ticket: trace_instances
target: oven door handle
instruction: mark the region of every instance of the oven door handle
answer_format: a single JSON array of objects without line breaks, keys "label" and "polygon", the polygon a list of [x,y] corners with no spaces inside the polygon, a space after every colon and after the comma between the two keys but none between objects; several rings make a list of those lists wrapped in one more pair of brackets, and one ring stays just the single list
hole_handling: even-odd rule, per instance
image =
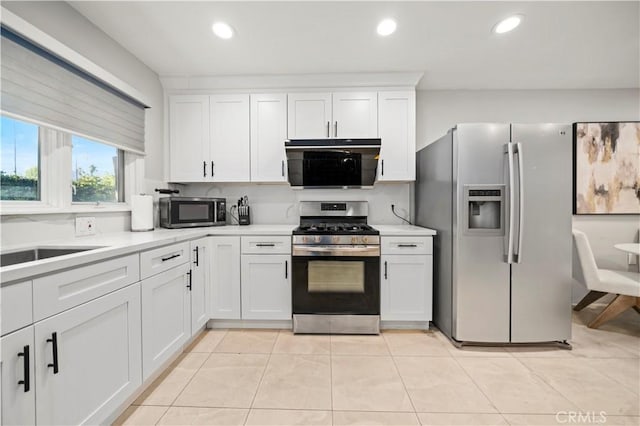
[{"label": "oven door handle", "polygon": [[292,253],[293,256],[322,256],[345,257],[380,257],[380,246],[374,246],[297,246],[293,246]]}]

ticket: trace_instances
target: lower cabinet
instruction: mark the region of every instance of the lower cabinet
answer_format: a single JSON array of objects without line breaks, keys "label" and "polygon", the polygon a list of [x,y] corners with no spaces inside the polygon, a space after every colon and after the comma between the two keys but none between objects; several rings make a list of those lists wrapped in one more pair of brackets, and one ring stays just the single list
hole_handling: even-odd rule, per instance
[{"label": "lower cabinet", "polygon": [[0,361],[1,397],[1,425],[35,425],[35,392],[36,384],[34,378],[34,359],[35,355],[34,346],[34,326],[29,326],[5,336],[0,339],[1,356]]},{"label": "lower cabinet", "polygon": [[140,284],[136,283],[37,323],[33,326],[35,338],[35,369],[31,371],[35,379],[31,384],[36,389],[36,424],[96,424],[104,422],[141,384]]},{"label": "lower cabinet", "polygon": [[191,335],[191,320],[190,301],[191,297],[189,288],[191,271],[189,262],[141,281],[142,309],[142,346],[143,376],[145,380],[179,350]]},{"label": "lower cabinet", "polygon": [[204,326],[209,319],[208,312],[209,291],[210,287],[208,284],[210,276],[209,259],[209,238],[204,237],[197,240],[191,241],[191,281],[190,285],[191,319],[191,335]]},{"label": "lower cabinet", "polygon": [[291,295],[291,255],[266,255],[262,254],[254,255],[243,255],[241,260],[242,292],[242,319],[274,320],[290,320],[292,308]]},{"label": "lower cabinet", "polygon": [[432,255],[382,255],[381,260],[381,321],[430,321],[432,317]]},{"label": "lower cabinet", "polygon": [[241,319],[240,286],[240,236],[220,237],[216,236],[209,239],[210,249],[210,254],[208,258],[210,262],[210,283],[211,287],[210,294],[210,311],[209,318],[214,319]]}]

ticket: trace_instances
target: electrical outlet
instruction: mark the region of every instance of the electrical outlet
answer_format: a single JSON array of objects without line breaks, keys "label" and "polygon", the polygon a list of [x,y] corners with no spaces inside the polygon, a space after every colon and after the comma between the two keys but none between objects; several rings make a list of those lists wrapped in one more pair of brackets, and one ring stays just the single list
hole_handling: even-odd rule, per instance
[{"label": "electrical outlet", "polygon": [[95,221],[95,217],[77,217],[75,220],[75,232],[76,236],[95,235],[96,231]]}]

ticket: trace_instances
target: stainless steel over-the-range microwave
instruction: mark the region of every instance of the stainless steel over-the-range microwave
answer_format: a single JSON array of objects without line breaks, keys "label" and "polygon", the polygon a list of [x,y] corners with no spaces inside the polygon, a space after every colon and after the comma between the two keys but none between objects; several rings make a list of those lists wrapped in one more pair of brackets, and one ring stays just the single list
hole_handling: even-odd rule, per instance
[{"label": "stainless steel over-the-range microwave", "polygon": [[181,228],[211,226],[218,226],[226,224],[226,198],[172,197],[159,198],[160,226],[167,228]]}]

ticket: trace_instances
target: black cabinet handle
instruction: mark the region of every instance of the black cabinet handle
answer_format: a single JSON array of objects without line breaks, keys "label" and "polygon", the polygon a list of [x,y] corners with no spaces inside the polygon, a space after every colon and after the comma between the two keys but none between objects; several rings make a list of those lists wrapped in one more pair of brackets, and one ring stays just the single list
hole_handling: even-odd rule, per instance
[{"label": "black cabinet handle", "polygon": [[327,138],[331,137],[330,136],[330,123],[331,122],[327,121],[327,126],[326,124],[327,132]]},{"label": "black cabinet handle", "polygon": [[163,263],[164,262],[181,256],[180,255],[180,254],[174,254],[174,255],[164,258],[161,259]]},{"label": "black cabinet handle", "polygon": [[285,279],[288,279],[288,262],[286,259],[285,264]]},{"label": "black cabinet handle", "polygon": [[384,278],[386,279],[388,278],[387,261],[385,261],[384,264]]},{"label": "black cabinet handle", "polygon": [[405,247],[414,248],[418,246],[415,244],[398,244],[398,247]]},{"label": "black cabinet handle", "polygon": [[273,247],[276,245],[273,243],[257,243],[256,246],[259,247]]},{"label": "black cabinet handle", "polygon": [[334,130],[334,137],[338,138],[337,137],[338,123],[339,122],[335,121]]},{"label": "black cabinet handle", "polygon": [[282,160],[281,163],[281,173],[283,178],[285,176],[285,172],[284,168],[285,164],[284,165],[284,160]]},{"label": "black cabinet handle", "polygon": [[206,161],[203,161],[203,177],[204,177],[208,176],[206,174]]},{"label": "black cabinet handle", "polygon": [[211,175],[213,178],[214,174],[214,161],[211,161]]},{"label": "black cabinet handle", "polygon": [[19,357],[23,357],[23,362],[24,380],[18,381],[18,384],[24,385],[24,393],[29,392],[30,388],[30,368],[29,364],[30,358],[30,349],[28,344],[23,347],[23,352],[19,352],[18,355]]},{"label": "black cabinet handle", "polygon": [[189,281],[187,287],[190,290],[188,291],[192,291],[192,272],[190,269],[187,273],[188,277],[189,277]]},{"label": "black cabinet handle", "polygon": [[197,247],[194,249],[195,255],[196,253],[196,258],[194,264],[197,266],[199,266],[199,246],[195,246]]},{"label": "black cabinet handle", "polygon": [[384,159],[382,159],[381,162],[381,175],[384,176]]},{"label": "black cabinet handle", "polygon": [[49,363],[46,367],[52,367],[53,369],[53,373],[56,374],[59,372],[58,357],[57,333],[58,332],[53,332],[52,335],[51,339],[47,339],[46,341],[52,343],[52,347],[53,363]]}]

